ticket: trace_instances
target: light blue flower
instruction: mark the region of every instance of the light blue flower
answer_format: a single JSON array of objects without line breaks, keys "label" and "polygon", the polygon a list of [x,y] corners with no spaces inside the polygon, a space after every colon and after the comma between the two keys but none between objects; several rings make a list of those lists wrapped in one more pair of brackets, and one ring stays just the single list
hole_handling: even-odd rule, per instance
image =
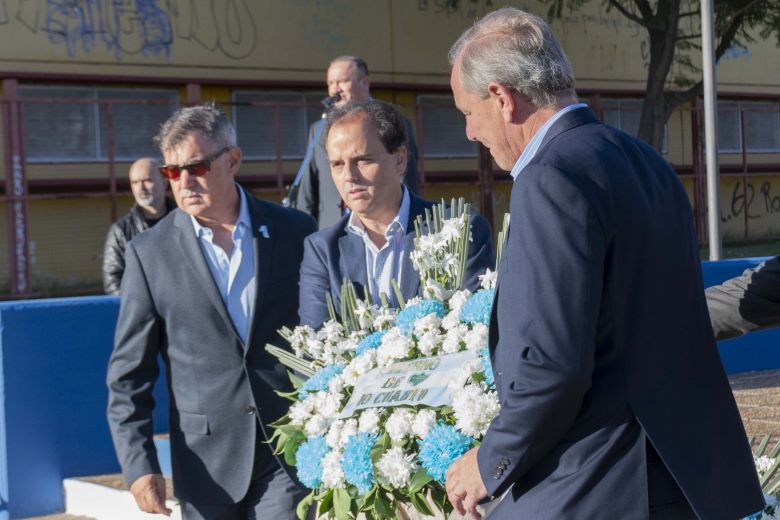
[{"label": "light blue flower", "polygon": [[495,293],[495,289],[483,289],[475,293],[465,302],[460,311],[460,318],[462,322],[473,324],[480,324],[489,325],[490,321],[493,300]]},{"label": "light blue flower", "polygon": [[311,489],[315,489],[321,487],[322,469],[321,461],[330,451],[325,439],[323,436],[317,436],[309,439],[300,445],[295,453],[298,479],[306,486]]},{"label": "light blue flower", "polygon": [[326,366],[316,373],[303,384],[299,390],[298,398],[304,401],[310,392],[323,391],[328,390],[330,380],[335,376],[339,374],[344,370],[344,363],[337,363],[335,364]]},{"label": "light blue flower", "polygon": [[428,474],[440,483],[444,484],[448,468],[453,462],[471,448],[474,442],[472,438],[459,432],[453,426],[440,422],[432,427],[424,439],[418,441],[420,448],[418,457],[421,464]]},{"label": "light blue flower", "polygon": [[344,472],[345,480],[358,488],[359,493],[364,494],[370,491],[374,484],[375,479],[373,465],[370,457],[370,453],[377,437],[364,432],[362,432],[349,438],[344,448],[344,453],[342,457],[342,467]]},{"label": "light blue flower", "polygon": [[382,337],[386,334],[386,331],[378,331],[369,335],[359,342],[356,348],[356,357],[361,355],[369,350],[378,348],[381,344]]},{"label": "light blue flower", "polygon": [[485,377],[485,382],[490,388],[495,389],[495,382],[493,370],[488,347],[484,347],[480,352],[480,356],[482,367],[483,372]]},{"label": "light blue flower", "polygon": [[408,306],[397,314],[396,324],[401,330],[407,336],[412,334],[416,322],[420,319],[430,314],[436,314],[439,318],[443,318],[446,314],[446,308],[442,301],[431,299],[425,299],[416,304]]}]

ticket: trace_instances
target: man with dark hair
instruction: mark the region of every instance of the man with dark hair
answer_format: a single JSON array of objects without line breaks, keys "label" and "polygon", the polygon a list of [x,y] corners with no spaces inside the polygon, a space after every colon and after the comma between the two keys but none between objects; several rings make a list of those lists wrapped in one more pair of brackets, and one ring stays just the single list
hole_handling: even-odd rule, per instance
[{"label": "man with dark hair", "polygon": [[[415,235],[414,220],[434,204],[417,197],[400,183],[407,161],[406,135],[402,115],[393,105],[374,100],[363,103],[350,102],[329,112],[324,137],[329,158],[332,181],[352,213],[340,219],[336,225],[311,235],[305,242],[300,285],[300,316],[302,324],[317,327],[328,319],[326,294],[330,294],[338,309],[340,301],[340,288],[344,278],[352,280],[361,295],[367,284],[376,303],[380,303],[380,294],[384,293],[392,304],[397,304],[396,296],[391,289],[393,279],[397,282],[405,299],[416,296],[421,290],[419,277],[410,260]],[[478,276],[494,265],[489,225],[480,215],[471,215],[472,239],[464,278],[467,288],[474,289],[479,285]]]},{"label": "man with dark hair", "polygon": [[223,112],[211,105],[180,108],[161,128],[157,141],[166,163],[159,170],[169,180],[178,208],[158,225],[129,243],[114,350],[109,363],[107,379],[109,390],[108,416],[117,455],[130,488],[142,512],[171,514],[165,505],[165,487],[152,440],[153,385],[158,377],[158,356],[164,360],[169,397],[170,432],[174,490],[185,519],[255,519],[294,520],[296,503],[305,495],[289,474],[290,470],[266,445],[271,433],[268,424],[286,413],[288,403],[275,392],[290,391],[286,369],[263,349],[267,343],[280,343],[279,327],[297,325],[297,287],[304,237],[317,228],[309,215],[257,199],[234,181],[243,157],[232,125]]},{"label": "man with dark hair", "polygon": [[450,50],[451,84],[457,108],[465,115],[467,137],[488,147],[497,164],[513,176],[509,230],[504,245],[490,327],[489,347],[501,409],[478,446],[451,465],[445,481],[449,499],[457,511],[477,515],[476,504],[489,496],[500,499],[489,519],[705,519],[734,520],[763,509],[764,503],[748,441],[710,330],[691,206],[679,178],[662,157],[644,142],[599,122],[588,106],[577,102],[572,66],[548,24],[536,15],[508,7],[489,14],[462,34]]},{"label": "man with dark hair", "polygon": [[154,158],[143,158],[135,161],[131,166],[128,174],[130,187],[135,203],[127,214],[112,224],[108,232],[104,248],[102,274],[105,294],[118,295],[125,266],[124,254],[127,244],[137,235],[153,226],[176,207],[175,202],[165,196],[165,192],[168,184],[166,180],[162,178],[158,170],[159,163]]},{"label": "man with dark hair", "polygon": [[[330,175],[328,158],[322,135],[326,122],[322,120],[313,124],[310,129],[308,146],[313,148],[313,156],[307,167],[303,170],[297,195],[295,207],[312,215],[319,222],[319,228],[323,229],[337,222],[343,214],[344,204]],[[358,57],[345,55],[337,57],[330,63],[327,73],[328,94],[333,101],[332,108],[340,107],[350,101],[362,103],[371,99],[369,73],[366,62]],[[417,149],[410,122],[402,117],[408,140],[406,168],[402,176],[402,182],[415,195],[419,195],[419,181],[417,167]]]}]

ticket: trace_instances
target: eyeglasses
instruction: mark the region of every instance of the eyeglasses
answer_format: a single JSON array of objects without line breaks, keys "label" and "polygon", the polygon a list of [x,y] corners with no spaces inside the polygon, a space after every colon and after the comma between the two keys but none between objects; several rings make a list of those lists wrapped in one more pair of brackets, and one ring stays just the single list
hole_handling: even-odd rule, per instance
[{"label": "eyeglasses", "polygon": [[196,161],[180,165],[172,164],[165,164],[159,167],[160,173],[166,178],[170,180],[178,180],[183,170],[187,170],[191,174],[200,177],[206,175],[210,170],[211,164],[223,154],[232,148],[228,145],[213,155],[200,161]]}]

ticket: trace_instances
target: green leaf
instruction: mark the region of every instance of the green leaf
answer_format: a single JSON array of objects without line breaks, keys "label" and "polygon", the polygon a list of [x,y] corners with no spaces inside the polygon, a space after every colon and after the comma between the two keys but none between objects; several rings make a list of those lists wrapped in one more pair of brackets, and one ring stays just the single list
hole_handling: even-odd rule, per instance
[{"label": "green leaf", "polygon": [[297,439],[290,439],[286,444],[284,448],[284,459],[287,464],[291,466],[296,466],[296,453],[303,440]]},{"label": "green leaf", "polygon": [[306,520],[308,513],[309,508],[314,501],[315,492],[313,491],[302,499],[297,506],[296,511],[297,518],[300,520]]},{"label": "green leaf", "polygon": [[277,443],[276,447],[274,450],[274,456],[282,453],[290,439],[286,434],[280,432]]},{"label": "green leaf", "polygon": [[357,499],[358,510],[365,511],[373,508],[373,507],[378,489],[375,485],[368,493]]},{"label": "green leaf", "polygon": [[433,479],[424,468],[419,468],[412,477],[409,486],[409,490],[411,493],[415,493],[419,491],[427,484],[433,480]]},{"label": "green leaf", "polygon": [[412,504],[417,511],[424,515],[431,516],[434,514],[429,505],[427,501],[426,497],[424,493],[418,492],[420,493],[412,493],[410,497]]},{"label": "green leaf", "polygon": [[305,435],[299,426],[288,425],[284,425],[277,428],[280,431],[292,439],[306,439]]},{"label": "green leaf", "polygon": [[302,378],[290,371],[288,371],[288,376],[293,386],[296,390],[300,389],[300,388],[305,382]]},{"label": "green leaf", "polygon": [[379,460],[386,451],[387,451],[385,447],[380,444],[375,444],[370,451],[370,457],[372,464],[376,465]]},{"label": "green leaf", "polygon": [[317,516],[320,516],[331,511],[333,507],[333,496],[334,494],[332,488],[322,493],[315,498],[318,502],[318,507]]},{"label": "green leaf", "polygon": [[376,516],[382,519],[391,519],[395,518],[395,512],[389,499],[385,496],[383,492],[379,491],[378,490],[374,506],[374,511]]},{"label": "green leaf", "polygon": [[337,520],[348,520],[350,511],[351,499],[348,492],[342,488],[334,489],[333,499],[334,509]]}]

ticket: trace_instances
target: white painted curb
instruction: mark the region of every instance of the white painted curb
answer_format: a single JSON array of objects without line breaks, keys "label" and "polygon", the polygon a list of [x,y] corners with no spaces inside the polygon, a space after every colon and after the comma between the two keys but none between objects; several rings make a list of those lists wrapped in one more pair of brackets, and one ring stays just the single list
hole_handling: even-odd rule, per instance
[{"label": "white painted curb", "polygon": [[[161,515],[144,513],[139,510],[132,495],[129,491],[116,489],[76,479],[64,479],[63,484],[65,495],[65,505],[67,514],[91,517],[97,520],[162,520],[167,517]],[[173,512],[169,519],[178,520],[182,519],[180,508],[177,503],[172,500],[167,500],[166,504]]]}]

